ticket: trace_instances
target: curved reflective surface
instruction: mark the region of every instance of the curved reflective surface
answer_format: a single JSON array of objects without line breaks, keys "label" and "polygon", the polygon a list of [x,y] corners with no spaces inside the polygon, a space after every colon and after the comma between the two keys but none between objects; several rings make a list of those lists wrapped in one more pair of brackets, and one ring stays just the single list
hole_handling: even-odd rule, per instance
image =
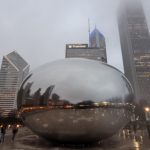
[{"label": "curved reflective surface", "polygon": [[128,121],[130,117],[131,110],[133,107],[131,103],[133,99],[133,93],[132,88],[130,84],[123,74],[115,68],[103,63],[96,61],[91,60],[83,59],[72,58],[49,63],[40,67],[32,72],[25,80],[22,85],[18,93],[18,108],[21,115],[26,125],[32,130],[38,134],[53,141],[68,142],[78,143],[89,142],[93,142],[112,135],[125,125]]}]

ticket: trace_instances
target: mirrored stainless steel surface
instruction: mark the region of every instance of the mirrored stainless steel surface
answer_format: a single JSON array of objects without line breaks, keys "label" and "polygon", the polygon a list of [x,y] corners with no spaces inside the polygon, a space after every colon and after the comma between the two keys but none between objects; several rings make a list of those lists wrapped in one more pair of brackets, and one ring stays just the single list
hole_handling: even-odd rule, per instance
[{"label": "mirrored stainless steel surface", "polygon": [[133,105],[131,104],[133,99],[133,91],[131,86],[129,82],[123,74],[118,70],[113,67],[103,63],[96,61],[85,59],[72,58],[63,60],[52,62],[42,66],[31,72],[29,76],[23,82],[18,93],[18,108],[21,115],[26,125],[32,130],[36,133],[40,135],[53,141],[78,143],[91,142],[97,141],[101,139],[112,135],[125,125],[129,120]]}]

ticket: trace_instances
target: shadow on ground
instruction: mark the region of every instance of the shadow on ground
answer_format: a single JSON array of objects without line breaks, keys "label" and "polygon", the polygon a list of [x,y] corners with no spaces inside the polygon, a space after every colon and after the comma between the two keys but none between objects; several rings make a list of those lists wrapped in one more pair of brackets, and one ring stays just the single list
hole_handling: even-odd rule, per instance
[{"label": "shadow on ground", "polygon": [[74,144],[76,145],[72,144],[64,144],[56,143],[52,143],[42,138],[40,138],[37,136],[31,136],[33,135],[29,136],[24,139],[20,139],[20,144],[25,145],[30,147],[30,146],[34,147],[38,149],[53,149],[57,148],[58,149],[63,149],[61,150],[66,149],[64,150],[69,149],[84,149],[82,148],[91,149],[95,149],[97,147],[99,149],[106,149],[111,147],[112,148],[117,148],[120,143],[117,137],[115,136],[112,137],[106,140],[91,144],[79,144],[81,145]]}]

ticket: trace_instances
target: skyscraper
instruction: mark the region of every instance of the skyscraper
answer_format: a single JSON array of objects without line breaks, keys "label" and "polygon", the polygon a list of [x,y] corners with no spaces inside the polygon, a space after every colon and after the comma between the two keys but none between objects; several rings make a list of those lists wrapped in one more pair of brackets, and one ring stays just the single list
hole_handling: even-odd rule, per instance
[{"label": "skyscraper", "polygon": [[89,38],[89,47],[98,48],[106,49],[105,40],[105,38],[101,32],[99,32],[99,31],[95,26],[95,29],[90,33]]},{"label": "skyscraper", "polygon": [[23,80],[27,75],[29,71],[29,66],[27,62],[15,51],[14,51],[3,57],[0,73],[0,108],[3,112],[3,115],[9,115],[13,110],[17,108],[16,103],[17,92],[20,85]]},{"label": "skyscraper", "polygon": [[130,81],[134,89],[135,93],[135,97],[136,101],[143,100],[147,101],[150,100],[150,36],[145,16],[141,1],[139,0],[131,0],[123,2],[123,4],[120,8],[118,15],[118,23],[120,38],[122,53],[123,58],[124,70],[126,76]]},{"label": "skyscraper", "polygon": [[105,43],[105,39],[103,35],[98,31],[99,30],[95,28],[89,35],[89,47],[88,44],[67,44],[66,47],[66,58],[73,58],[71,57],[78,58],[85,58],[95,60],[106,62],[107,62],[106,48]]}]

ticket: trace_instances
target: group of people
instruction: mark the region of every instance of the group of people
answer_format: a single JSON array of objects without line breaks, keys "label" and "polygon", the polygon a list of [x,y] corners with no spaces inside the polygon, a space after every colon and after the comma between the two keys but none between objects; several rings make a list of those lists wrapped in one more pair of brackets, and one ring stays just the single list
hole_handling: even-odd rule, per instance
[{"label": "group of people", "polygon": [[[7,129],[7,125],[2,125],[0,131],[0,143],[3,143],[5,139],[6,129]],[[12,141],[16,140],[15,139],[15,137],[18,131],[18,129],[17,125],[13,125],[12,128]]]}]

